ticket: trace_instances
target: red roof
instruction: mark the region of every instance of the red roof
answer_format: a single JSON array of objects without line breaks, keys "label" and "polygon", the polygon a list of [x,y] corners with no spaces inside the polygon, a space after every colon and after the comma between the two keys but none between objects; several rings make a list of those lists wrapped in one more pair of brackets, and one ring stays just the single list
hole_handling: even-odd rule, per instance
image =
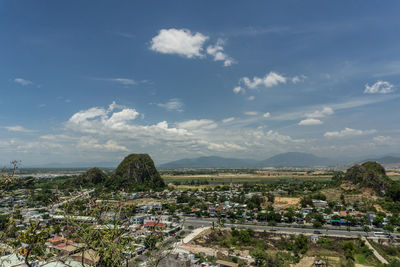
[{"label": "red roof", "polygon": [[61,242],[65,240],[66,239],[57,235],[55,235],[55,236],[47,240],[50,242],[53,243]]},{"label": "red roof", "polygon": [[162,227],[165,225],[162,223],[150,222],[146,222],[145,227],[153,227],[155,226]]},{"label": "red roof", "polygon": [[74,242],[70,241],[65,242],[67,243],[61,243],[56,246],[58,248],[62,248],[67,246],[70,245],[74,244]]},{"label": "red roof", "polygon": [[340,211],[340,213],[339,213],[341,217],[346,217],[347,216],[347,212],[345,211]]}]

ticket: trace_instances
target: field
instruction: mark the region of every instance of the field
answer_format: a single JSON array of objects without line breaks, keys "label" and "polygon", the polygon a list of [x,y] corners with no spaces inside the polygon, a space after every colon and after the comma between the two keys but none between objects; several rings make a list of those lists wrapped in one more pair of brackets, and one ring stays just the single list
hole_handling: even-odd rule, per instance
[{"label": "field", "polygon": [[390,169],[392,170],[387,170],[386,174],[392,179],[396,181],[400,180],[400,171],[397,169]]},{"label": "field", "polygon": [[269,183],[280,182],[285,180],[290,181],[321,180],[330,180],[331,176],[330,172],[314,171],[277,171],[253,171],[236,173],[232,172],[220,172],[207,174],[179,173],[162,173],[162,178],[168,183],[175,183],[186,184],[192,181],[202,183],[216,184],[229,183]]}]

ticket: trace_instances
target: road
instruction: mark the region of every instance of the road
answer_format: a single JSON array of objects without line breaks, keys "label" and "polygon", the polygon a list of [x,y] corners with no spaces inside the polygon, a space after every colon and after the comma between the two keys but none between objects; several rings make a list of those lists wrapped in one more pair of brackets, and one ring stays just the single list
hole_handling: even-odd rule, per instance
[{"label": "road", "polygon": [[83,197],[89,197],[91,193],[92,193],[96,190],[93,189],[92,190],[88,190],[83,192],[82,193],[71,198],[55,204],[50,207],[52,209],[56,209],[63,205],[67,203]]},{"label": "road", "polygon": [[[335,236],[353,237],[364,236],[372,237],[374,233],[368,233],[361,231],[332,230],[321,229],[299,228],[290,227],[274,226],[261,225],[253,224],[237,224],[225,223],[224,226],[227,227],[231,227],[251,229],[258,230],[264,230],[272,232],[286,233],[301,234],[314,234],[315,231],[319,231],[322,235]],[[185,218],[185,226],[192,226],[196,228],[202,227],[211,226],[214,220],[206,219],[208,220],[193,218]]]}]

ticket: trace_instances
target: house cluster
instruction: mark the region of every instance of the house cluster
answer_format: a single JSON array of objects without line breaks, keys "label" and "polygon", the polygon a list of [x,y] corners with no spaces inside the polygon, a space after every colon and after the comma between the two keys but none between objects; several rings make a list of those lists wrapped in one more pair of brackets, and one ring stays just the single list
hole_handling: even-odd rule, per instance
[{"label": "house cluster", "polygon": [[[69,216],[68,219],[78,223],[93,225],[95,230],[104,231],[115,227],[124,228],[124,235],[130,235],[135,242],[131,244],[135,249],[135,255],[141,255],[146,249],[144,241],[149,234],[156,230],[161,233],[167,238],[174,236],[181,228],[177,221],[170,216],[165,215],[161,216],[157,216],[146,214],[138,214],[129,218],[129,224],[124,226],[116,226],[113,224],[98,224],[95,218],[87,216]],[[52,255],[49,260],[38,260],[33,263],[33,266],[82,266],[82,262],[87,266],[95,266],[99,260],[99,256],[95,250],[89,249],[85,243],[78,238],[68,238],[68,236],[72,236],[70,230],[66,229],[58,234],[52,235],[45,243],[47,255]],[[0,259],[0,266],[25,266],[24,261],[24,254],[15,254],[9,247],[9,253],[5,253]],[[54,215],[50,214],[47,223],[54,225],[65,223],[66,217],[63,215]],[[46,223],[41,218],[40,213],[32,211],[29,215],[29,219],[38,219],[40,223]],[[158,206],[157,203],[151,203],[155,206]]]}]

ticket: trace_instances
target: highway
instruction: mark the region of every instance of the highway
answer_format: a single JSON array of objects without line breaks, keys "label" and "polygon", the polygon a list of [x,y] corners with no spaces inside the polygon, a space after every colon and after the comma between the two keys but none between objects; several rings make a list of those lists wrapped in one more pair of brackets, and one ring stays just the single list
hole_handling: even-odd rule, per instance
[{"label": "highway", "polygon": [[[315,234],[315,231],[319,231],[321,235],[333,236],[346,237],[359,237],[357,236],[373,237],[374,235],[372,232],[368,233],[361,231],[355,231],[323,229],[315,229],[294,227],[271,226],[256,224],[237,224],[225,223],[224,226],[229,228],[230,227],[242,228],[273,232],[285,233],[298,234]],[[218,226],[216,220],[211,219],[193,218],[187,218],[186,216],[184,224],[186,228],[188,226],[192,226],[195,228],[211,226],[213,221],[214,221],[216,227]]]}]

